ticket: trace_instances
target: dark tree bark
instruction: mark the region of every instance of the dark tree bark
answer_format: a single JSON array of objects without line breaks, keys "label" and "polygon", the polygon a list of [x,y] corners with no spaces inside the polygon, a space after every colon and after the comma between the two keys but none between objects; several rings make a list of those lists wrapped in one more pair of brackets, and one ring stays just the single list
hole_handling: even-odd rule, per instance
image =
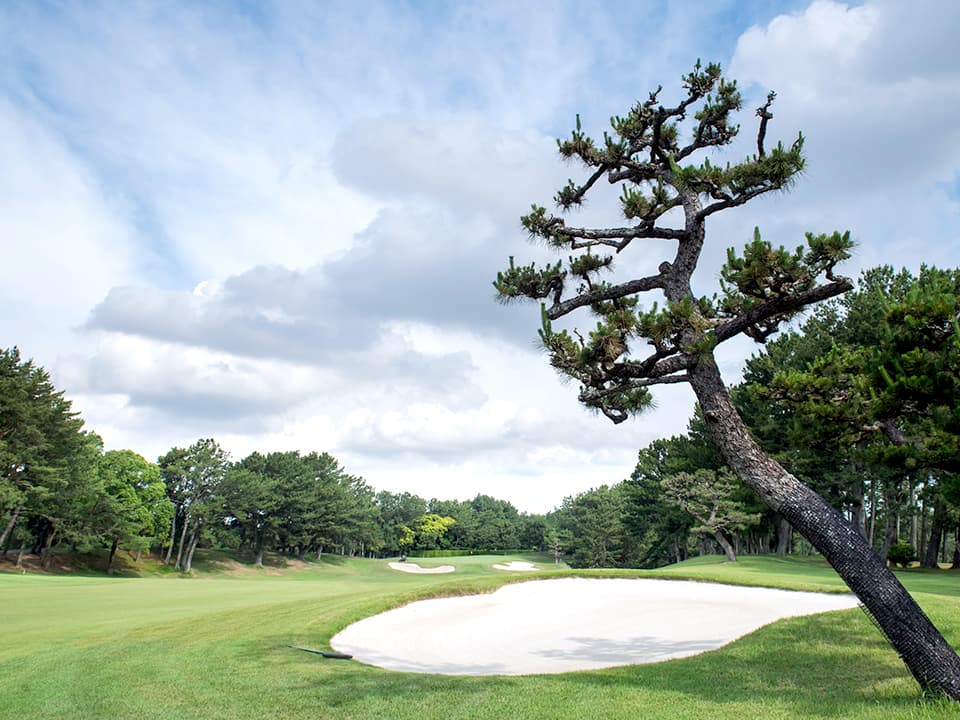
[{"label": "dark tree bark", "polygon": [[50,568],[52,560],[52,549],[54,537],[57,533],[57,529],[51,524],[50,525],[40,554],[41,558],[41,565],[42,569],[47,570]]},{"label": "dark tree bark", "polygon": [[4,553],[6,552],[5,545],[7,539],[11,534],[16,524],[23,507],[18,506],[15,509],[3,532],[0,536],[0,548],[4,548]]},{"label": "dark tree bark", "polygon": [[189,512],[184,511],[183,515],[182,524],[176,561],[175,564],[175,569],[179,570],[183,568],[183,562],[186,538],[190,517]]},{"label": "dark tree bark", "polygon": [[190,537],[185,555],[183,570],[184,574],[191,572],[193,556],[198,543],[202,528],[202,518],[198,518]]},{"label": "dark tree bark", "polygon": [[819,495],[799,481],[765,453],[753,439],[731,402],[713,360],[699,363],[691,372],[691,384],[701,405],[708,428],[726,462],[739,476],[769,507],[782,515],[825,557],[860,600],[867,611],[904,661],[922,688],[960,700],[960,659],[894,575],[880,559],[859,532]]},{"label": "dark tree bark", "polygon": [[934,512],[931,522],[929,539],[921,559],[921,567],[934,569],[939,567],[938,562],[941,544],[947,528],[948,516],[946,503],[938,494],[934,503]]},{"label": "dark tree bark", "polygon": [[737,560],[734,548],[730,542],[723,536],[722,532],[717,532],[712,535],[723,550],[728,562],[736,562]]},{"label": "dark tree bark", "polygon": [[784,556],[789,552],[791,541],[792,528],[789,522],[784,518],[780,516],[777,532],[777,543],[776,554],[779,556]]},{"label": "dark tree bark", "polygon": [[255,563],[255,567],[262,567],[264,558],[264,546],[261,537],[258,543],[257,543]]},{"label": "dark tree bark", "polygon": [[954,549],[951,567],[952,570],[960,569],[960,525],[955,529],[954,540]]},{"label": "dark tree bark", "polygon": [[108,560],[106,568],[106,572],[109,576],[113,574],[113,563],[116,553],[118,546],[118,539],[114,538],[109,551]]},{"label": "dark tree bark", "polygon": [[899,522],[899,511],[901,507],[903,499],[902,482],[893,487],[887,486],[884,493],[885,503],[885,518],[886,518],[884,539],[879,555],[882,560],[886,561],[890,547],[899,540],[898,526]]},{"label": "dark tree bark", "polygon": [[[736,86],[722,79],[719,66],[700,66],[683,79],[687,97],[675,107],[659,105],[658,90],[632,108],[627,117],[611,119],[613,133],[597,144],[578,127],[558,148],[563,157],[579,159],[589,170],[589,179],[579,186],[571,182],[554,197],[563,211],[577,206],[601,177],[622,186],[621,205],[630,227],[578,228],[536,206],[520,220],[532,236],[563,252],[581,252],[566,264],[511,266],[493,283],[503,301],[524,297],[543,302],[541,337],[553,367],[581,383],[580,401],[618,424],[650,405],[649,386],[686,381],[694,390],[713,441],[726,463],[756,495],[811,543],[837,571],[903,659],[923,690],[960,701],[960,659],[855,526],[766,454],[752,438],[729,397],[714,358],[714,347],[742,333],[761,343],[806,306],[843,294],[854,286],[851,280],[834,274],[835,265],[850,256],[849,233],[807,237],[810,252],[777,251],[756,236],[740,258],[732,252],[723,269],[723,299],[716,302],[693,295],[691,280],[704,246],[706,218],[716,212],[742,205],[764,193],[785,188],[804,167],[802,136],[788,149],[780,145],[766,155],[764,141],[774,92],[759,110],[758,154],[725,171],[710,164],[679,166],[695,152],[729,144],[739,129],[728,117],[741,106]],[[599,275],[612,268],[614,256],[592,255],[592,249],[620,252],[645,239],[677,241],[675,258],[660,264],[656,275],[611,285]],[[550,323],[580,308],[589,308],[594,315],[589,334],[554,332]],[[638,311],[637,293],[660,289],[668,301],[664,310]],[[681,147],[676,127],[700,107],[689,144]],[[682,227],[665,227],[657,223],[677,209],[683,210]],[[646,357],[633,354],[642,343],[648,349]]]},{"label": "dark tree bark", "polygon": [[171,560],[173,551],[176,544],[176,533],[177,521],[181,511],[181,505],[178,504],[173,514],[171,521],[169,540],[169,545],[163,558],[163,562],[165,565],[169,565]]}]

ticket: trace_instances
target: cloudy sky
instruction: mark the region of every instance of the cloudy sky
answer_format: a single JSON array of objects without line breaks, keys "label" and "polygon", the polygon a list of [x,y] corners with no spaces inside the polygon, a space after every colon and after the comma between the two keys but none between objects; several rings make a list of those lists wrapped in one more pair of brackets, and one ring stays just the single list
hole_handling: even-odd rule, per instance
[{"label": "cloudy sky", "polygon": [[[527,260],[544,252],[528,245],[517,218],[534,202],[545,204],[577,169],[559,162],[554,138],[567,134],[577,113],[593,133],[661,83],[666,101],[678,99],[679,79],[698,58],[719,61],[745,92],[742,142],[720,154],[723,162],[750,152],[756,108],[771,88],[779,93],[768,138],[790,141],[804,131],[809,168],[791,193],[763,199],[711,220],[698,289],[712,292],[726,247],[744,243],[758,224],[767,239],[794,247],[807,231],[850,230],[859,245],[847,275],[878,263],[960,265],[960,65],[956,58],[960,3],[883,1],[523,2],[67,2],[8,1],[0,7],[0,348],[15,345],[50,371],[108,448],[130,448],[148,457],[213,436],[237,459],[254,450],[328,451],[377,488],[441,498],[469,498],[480,492],[511,500],[523,511],[546,512],[570,494],[628,477],[638,449],[656,437],[683,432],[694,402],[688,390],[674,386],[658,394],[657,410],[619,426],[583,411],[536,347],[537,307],[496,305],[490,283],[510,255]],[[621,262],[623,277],[655,266],[674,249],[667,242]],[[600,196],[577,221],[618,225],[613,201]],[[751,345],[740,342],[722,355],[725,377],[734,382]]]}]

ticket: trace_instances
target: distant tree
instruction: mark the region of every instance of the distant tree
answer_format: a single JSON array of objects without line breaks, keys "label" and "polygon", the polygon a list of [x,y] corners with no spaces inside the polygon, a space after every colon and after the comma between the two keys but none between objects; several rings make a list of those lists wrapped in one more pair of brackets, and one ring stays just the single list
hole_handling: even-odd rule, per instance
[{"label": "distant tree", "polygon": [[414,548],[426,550],[441,548],[444,537],[449,529],[457,523],[453,518],[441,516],[433,513],[428,513],[417,519],[412,528],[415,537]]},{"label": "distant tree", "polygon": [[416,519],[427,512],[427,502],[422,498],[410,493],[393,494],[387,491],[382,491],[376,494],[374,500],[379,512],[378,521],[386,548],[394,551],[405,550],[412,541],[412,531],[410,527]]},{"label": "distant tree", "polygon": [[911,544],[904,542],[898,542],[890,546],[886,556],[888,561],[895,565],[899,565],[905,569],[909,564],[917,559],[915,549]]},{"label": "distant tree", "polygon": [[[582,162],[588,175],[582,183],[569,182],[554,198],[563,211],[579,206],[601,178],[621,188],[621,208],[629,225],[603,228],[573,227],[536,204],[521,221],[533,239],[570,254],[569,261],[544,266],[511,264],[493,283],[501,300],[532,299],[543,302],[541,337],[555,369],[580,382],[580,402],[618,423],[650,406],[649,386],[688,382],[698,399],[709,433],[727,465],[773,510],[785,518],[819,550],[862,601],[924,690],[960,700],[960,659],[859,532],[828,503],[769,456],[751,436],[730,399],[713,354],[718,345],[742,334],[761,342],[808,305],[836,296],[852,288],[850,279],[834,274],[836,265],[850,255],[850,233],[807,234],[807,245],[792,252],[763,242],[758,231],[740,256],[732,248],[720,273],[720,299],[694,296],[691,284],[706,237],[706,221],[715,213],[742,205],[763,194],[787,188],[804,167],[802,134],[791,146],[764,147],[774,92],[758,110],[757,154],[735,165],[687,164],[698,153],[729,144],[740,130],[730,115],[742,107],[736,83],[723,79],[719,65],[699,65],[684,80],[682,100],[672,107],[659,101],[660,88],[611,123],[613,132],[597,143],[584,132],[578,119],[571,138],[558,144],[562,156]],[[618,257],[634,243],[650,247],[650,240],[675,243],[675,256],[661,263],[654,274],[614,284],[603,279]],[[592,311],[597,325],[590,331],[555,330],[552,323],[583,307]],[[640,309],[638,293],[661,292],[667,305]]]},{"label": "distant tree", "polygon": [[174,447],[157,461],[170,499],[177,509],[171,524],[171,544],[164,561],[169,563],[175,543],[177,547],[175,567],[184,572],[190,572],[195,551],[206,525],[223,520],[223,507],[217,496],[229,462],[227,454],[213,438],[199,440],[186,449]]},{"label": "distant tree", "polygon": [[219,492],[227,518],[240,532],[242,544],[248,545],[254,555],[254,565],[262,568],[266,546],[276,541],[282,517],[281,509],[285,499],[282,484],[290,479],[287,474],[298,471],[297,462],[284,462],[286,454],[272,453],[266,456],[255,452],[228,467],[220,484]]},{"label": "distant tree", "polygon": [[520,543],[521,521],[520,514],[510,502],[479,494],[468,503],[473,518],[470,522],[473,531],[468,539],[469,545],[472,549],[493,550],[517,549]]},{"label": "distant tree", "polygon": [[541,515],[522,515],[520,519],[520,546],[525,549],[530,549],[537,552],[544,550],[546,546],[546,539],[549,531],[545,518]]},{"label": "distant tree", "polygon": [[413,547],[416,538],[416,534],[414,530],[406,525],[401,525],[396,527],[396,542],[398,547],[401,551],[406,552]]},{"label": "distant tree", "polygon": [[709,533],[722,548],[729,562],[736,562],[735,551],[727,535],[732,531],[742,530],[759,519],[759,515],[748,513],[734,498],[736,483],[734,476],[727,471],[701,470],[691,473],[680,473],[668,476],[661,480],[661,485],[668,500],[692,516],[700,524],[692,529],[696,532]]},{"label": "distant tree", "polygon": [[788,399],[810,421],[811,431],[849,443],[880,435],[888,442],[872,449],[883,463],[909,471],[922,467],[957,472],[960,466],[960,271],[923,267],[916,279],[906,270],[895,273],[891,267],[879,267],[864,273],[858,291],[847,295],[833,323],[823,328],[821,323],[804,325],[805,337],[818,331],[828,333],[829,350],[799,367],[785,367],[771,379],[780,398]]},{"label": "distant tree", "polygon": [[544,538],[546,547],[553,557],[555,565],[559,563],[571,541],[571,537],[569,532],[552,528],[548,528]]},{"label": "distant tree", "polygon": [[79,542],[94,532],[85,521],[85,514],[98,496],[96,465],[102,446],[99,437],[83,430],[83,422],[60,391],[55,388],[47,371],[22,357],[18,348],[0,349],[0,519],[0,547],[4,547],[20,521],[28,520],[30,533],[36,540],[34,546],[42,555],[44,564],[49,563],[49,552],[55,541],[64,540]]},{"label": "distant tree", "polygon": [[[824,467],[834,458],[832,476],[844,480],[837,497],[851,509],[857,528],[873,543],[878,508],[882,509],[884,524],[880,556],[895,542],[900,515],[913,513],[918,498],[925,497],[935,510],[931,519],[928,551],[920,553],[923,566],[936,567],[936,552],[949,519],[940,492],[960,464],[960,335],[957,318],[960,313],[960,271],[922,267],[916,278],[909,271],[883,266],[863,272],[856,290],[818,311],[796,331],[770,344],[766,354],[748,364],[769,363],[785,347],[816,347],[820,352],[780,357],[773,372],[756,379],[748,369],[746,393],[766,402],[772,415],[793,419],[782,435],[800,455],[815,458],[812,464]],[[868,503],[872,507],[869,524],[864,510]]]},{"label": "distant tree", "polygon": [[166,490],[160,476],[159,468],[131,450],[107,451],[99,460],[98,472],[102,486],[102,494],[97,504],[91,511],[91,519],[96,523],[110,547],[106,568],[107,574],[112,574],[115,554],[121,544],[140,553],[148,549],[165,530],[172,518],[172,505],[166,495]]},{"label": "distant tree", "polygon": [[629,540],[623,524],[624,502],[620,486],[602,486],[565,499],[556,516],[561,529],[568,537],[569,563],[578,567],[608,568],[629,565]]}]

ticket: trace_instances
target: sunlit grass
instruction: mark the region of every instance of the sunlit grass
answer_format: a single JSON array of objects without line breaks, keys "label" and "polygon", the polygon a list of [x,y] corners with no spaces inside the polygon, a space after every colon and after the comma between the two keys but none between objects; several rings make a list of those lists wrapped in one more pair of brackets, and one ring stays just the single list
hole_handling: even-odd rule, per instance
[{"label": "sunlit grass", "polygon": [[[952,704],[923,704],[906,669],[859,609],[779,621],[715,652],[657,664],[551,676],[507,677],[448,677],[398,673],[296,651],[289,644],[325,649],[332,634],[352,621],[419,596],[491,590],[503,582],[530,579],[524,574],[493,571],[492,564],[526,557],[410,558],[424,565],[455,564],[458,572],[448,575],[410,575],[389,570],[385,562],[332,557],[320,562],[294,564],[287,568],[204,570],[191,579],[152,573],[142,578],[0,574],[0,605],[4,613],[4,641],[0,646],[0,718],[35,718],[479,718],[956,718],[957,710]],[[733,566],[709,557],[664,569],[652,575],[808,589],[842,590],[842,584],[826,564],[794,558],[746,557]],[[906,571],[899,575],[952,643],[960,646],[960,573]],[[545,563],[545,575],[568,574]],[[636,572],[596,573],[628,576],[651,575]]]}]

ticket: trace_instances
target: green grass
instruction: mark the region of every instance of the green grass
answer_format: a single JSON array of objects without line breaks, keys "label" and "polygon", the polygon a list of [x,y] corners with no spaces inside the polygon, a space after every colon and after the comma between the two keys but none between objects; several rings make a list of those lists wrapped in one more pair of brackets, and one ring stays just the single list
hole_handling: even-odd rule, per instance
[{"label": "green grass", "polygon": [[[409,559],[424,566],[455,564],[458,572],[447,575],[410,575],[389,570],[384,562],[326,556],[324,561],[258,569],[230,564],[229,558],[213,555],[203,558],[196,577],[178,578],[149,565],[141,578],[0,573],[4,642],[0,643],[0,718],[177,718],[311,718],[653,718],[957,718],[954,704],[923,703],[909,673],[859,609],[779,621],[712,653],[658,664],[549,676],[507,677],[450,677],[396,673],[292,650],[289,645],[326,648],[332,635],[354,620],[418,597],[489,590],[504,582],[529,579],[528,575],[498,572],[489,567],[496,562],[533,559],[551,569],[543,575],[567,575],[540,557],[474,557]],[[829,567],[815,560],[746,557],[733,566],[714,558],[701,558],[655,572],[591,572],[586,575],[675,577],[803,589],[841,590],[842,584]],[[897,573],[954,646],[960,645],[960,573],[908,571]]]}]

